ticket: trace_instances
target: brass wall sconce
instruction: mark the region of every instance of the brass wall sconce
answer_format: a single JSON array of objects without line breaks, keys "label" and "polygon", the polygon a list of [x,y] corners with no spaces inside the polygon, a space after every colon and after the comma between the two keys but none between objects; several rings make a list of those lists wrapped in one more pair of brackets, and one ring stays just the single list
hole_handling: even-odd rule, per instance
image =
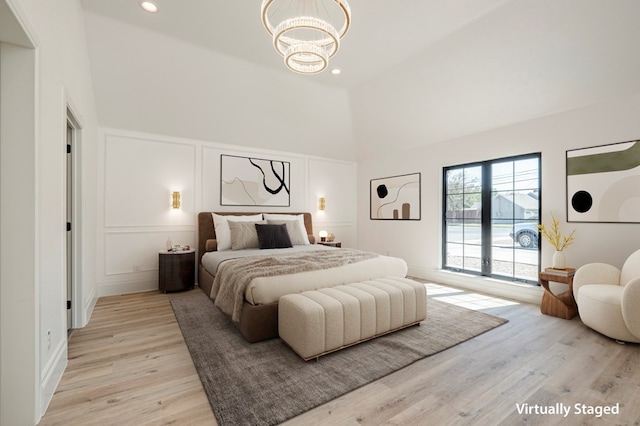
[{"label": "brass wall sconce", "polygon": [[179,209],[181,205],[181,195],[179,191],[174,191],[172,194],[172,205],[173,209]]},{"label": "brass wall sconce", "polygon": [[326,207],[326,202],[324,197],[320,197],[318,200],[318,210],[320,211],[324,211]]}]

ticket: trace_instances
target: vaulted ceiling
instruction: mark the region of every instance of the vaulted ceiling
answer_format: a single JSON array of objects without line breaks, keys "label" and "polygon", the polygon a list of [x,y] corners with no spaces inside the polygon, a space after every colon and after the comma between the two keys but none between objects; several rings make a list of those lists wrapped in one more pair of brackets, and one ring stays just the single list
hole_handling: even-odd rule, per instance
[{"label": "vaulted ceiling", "polygon": [[343,70],[337,77],[327,72],[317,76],[298,76],[285,68],[260,20],[260,0],[157,0],[160,11],[153,15],[143,11],[136,0],[82,0],[86,18],[89,47],[101,125],[275,149],[348,159],[381,155],[388,150],[439,142],[559,112],[640,91],[640,25],[640,3],[636,0],[416,0],[406,1],[350,0],[354,24],[330,64]]}]

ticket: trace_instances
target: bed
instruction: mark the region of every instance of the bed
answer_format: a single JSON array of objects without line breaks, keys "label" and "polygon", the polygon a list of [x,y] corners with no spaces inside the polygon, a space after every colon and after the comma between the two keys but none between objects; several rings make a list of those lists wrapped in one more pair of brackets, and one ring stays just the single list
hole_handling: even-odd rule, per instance
[{"label": "bed", "polygon": [[[292,235],[291,241],[299,243],[290,248],[271,249],[243,248],[241,242],[233,251],[228,243],[229,235],[224,235],[224,228],[217,228],[222,237],[218,237],[214,220],[220,225],[220,221],[231,218],[234,223],[234,231],[238,231],[240,221],[248,223],[267,223],[267,221],[257,222],[258,212],[200,212],[198,216],[198,283],[203,292],[213,299],[218,295],[217,305],[222,298],[218,288],[220,281],[232,275],[232,266],[236,269],[233,273],[237,276],[245,275],[246,287],[239,287],[242,294],[236,296],[235,309],[224,310],[248,342],[257,342],[278,336],[278,298],[283,295],[388,276],[407,276],[407,263],[402,259],[354,250],[333,248],[315,244],[311,214],[295,212],[279,213],[265,213],[264,217],[269,219],[268,223],[276,223],[294,232],[293,226],[299,226],[305,234],[302,242],[299,235]],[[282,260],[282,273],[263,276],[250,269],[256,260],[267,257]],[[300,259],[317,258],[328,263],[321,269],[300,271],[293,264],[305,264]],[[353,256],[353,262],[334,267],[327,259],[336,258],[339,253],[342,257]],[[246,273],[241,267],[248,268]]]}]

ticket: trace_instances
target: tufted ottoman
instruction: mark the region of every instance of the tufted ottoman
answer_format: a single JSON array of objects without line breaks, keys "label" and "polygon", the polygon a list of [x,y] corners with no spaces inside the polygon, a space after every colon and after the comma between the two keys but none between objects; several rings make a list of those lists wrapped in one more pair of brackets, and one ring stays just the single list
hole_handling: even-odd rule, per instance
[{"label": "tufted ottoman", "polygon": [[387,333],[419,323],[426,318],[426,287],[422,284],[402,277],[389,277],[282,296],[279,300],[278,310],[279,337],[284,341],[303,359],[308,360]]}]

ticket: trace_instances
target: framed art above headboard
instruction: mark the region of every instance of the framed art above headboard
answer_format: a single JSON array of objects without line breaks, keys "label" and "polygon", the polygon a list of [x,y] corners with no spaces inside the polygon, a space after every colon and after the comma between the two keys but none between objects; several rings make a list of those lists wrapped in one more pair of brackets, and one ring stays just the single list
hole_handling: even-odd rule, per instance
[{"label": "framed art above headboard", "polygon": [[220,206],[257,206],[290,207],[290,162],[250,157],[245,157],[223,154],[220,158],[220,186]]}]

